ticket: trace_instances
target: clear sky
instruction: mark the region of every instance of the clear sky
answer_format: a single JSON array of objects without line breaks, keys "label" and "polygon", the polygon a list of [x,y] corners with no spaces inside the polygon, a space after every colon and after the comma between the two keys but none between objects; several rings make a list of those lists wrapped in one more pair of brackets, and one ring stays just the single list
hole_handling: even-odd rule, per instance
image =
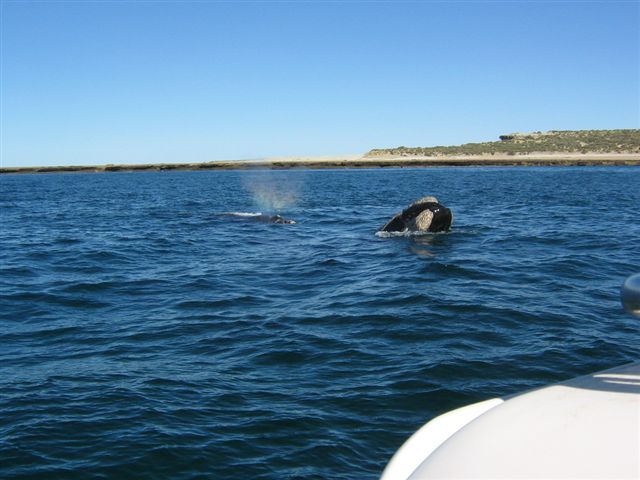
[{"label": "clear sky", "polygon": [[504,133],[534,130],[640,128],[640,17],[638,1],[448,1],[306,1],[285,2],[143,1],[1,1],[1,165],[8,166],[210,161],[275,156],[358,154],[377,147],[446,145],[491,140]]}]

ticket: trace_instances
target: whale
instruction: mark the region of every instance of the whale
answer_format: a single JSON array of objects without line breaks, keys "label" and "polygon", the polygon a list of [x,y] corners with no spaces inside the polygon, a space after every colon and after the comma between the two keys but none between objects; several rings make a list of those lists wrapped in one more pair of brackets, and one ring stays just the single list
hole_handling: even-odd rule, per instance
[{"label": "whale", "polygon": [[453,216],[451,210],[440,203],[436,197],[432,196],[425,196],[414,202],[406,208],[392,217],[380,230],[381,232],[397,233],[445,232],[449,230],[453,220]]},{"label": "whale", "polygon": [[296,224],[295,220],[286,219],[279,215],[270,215],[258,213],[250,213],[235,212],[231,213],[225,213],[215,215],[221,217],[232,217],[252,221],[264,223],[283,224]]},{"label": "whale", "polygon": [[256,221],[259,221],[264,223],[287,224],[294,224],[297,223],[293,220],[284,218],[279,215],[268,215],[262,214],[254,217]]}]

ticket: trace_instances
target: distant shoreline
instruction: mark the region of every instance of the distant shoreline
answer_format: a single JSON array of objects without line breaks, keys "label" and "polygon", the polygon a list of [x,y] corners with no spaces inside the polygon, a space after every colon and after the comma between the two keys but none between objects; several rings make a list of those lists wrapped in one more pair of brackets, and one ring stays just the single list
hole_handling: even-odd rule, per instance
[{"label": "distant shoreline", "polygon": [[217,161],[198,163],[164,163],[116,165],[80,166],[4,167],[0,167],[0,174],[72,173],[93,173],[151,171],[200,171],[223,170],[262,170],[305,169],[387,168],[493,166],[640,166],[640,154],[597,153],[591,154],[559,154],[478,155],[446,156],[377,156],[297,157],[277,158],[261,160]]}]

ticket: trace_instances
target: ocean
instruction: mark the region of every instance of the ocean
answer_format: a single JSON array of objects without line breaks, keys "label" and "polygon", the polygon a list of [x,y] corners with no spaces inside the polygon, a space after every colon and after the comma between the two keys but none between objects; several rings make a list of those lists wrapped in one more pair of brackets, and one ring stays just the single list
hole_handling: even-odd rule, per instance
[{"label": "ocean", "polygon": [[[411,169],[155,172],[91,174],[3,175],[0,184],[0,479],[69,479],[374,479],[406,438],[433,416],[470,403],[508,395],[635,360],[640,356],[640,323],[622,311],[618,294],[625,277],[640,272],[640,167],[463,168]],[[391,216],[424,195],[434,195],[455,214],[449,233],[383,238],[375,233]],[[280,215],[297,223],[280,225],[254,221],[257,213]]]}]

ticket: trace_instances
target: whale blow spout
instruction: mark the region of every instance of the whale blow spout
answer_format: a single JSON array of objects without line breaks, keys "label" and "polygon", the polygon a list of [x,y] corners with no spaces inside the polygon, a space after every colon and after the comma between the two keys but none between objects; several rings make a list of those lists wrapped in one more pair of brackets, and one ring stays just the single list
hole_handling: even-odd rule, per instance
[{"label": "whale blow spout", "polygon": [[431,196],[426,196],[414,202],[401,212],[397,214],[386,223],[381,229],[381,231],[390,233],[419,232],[440,232],[449,230],[453,219],[451,210],[439,203],[438,198]]}]

